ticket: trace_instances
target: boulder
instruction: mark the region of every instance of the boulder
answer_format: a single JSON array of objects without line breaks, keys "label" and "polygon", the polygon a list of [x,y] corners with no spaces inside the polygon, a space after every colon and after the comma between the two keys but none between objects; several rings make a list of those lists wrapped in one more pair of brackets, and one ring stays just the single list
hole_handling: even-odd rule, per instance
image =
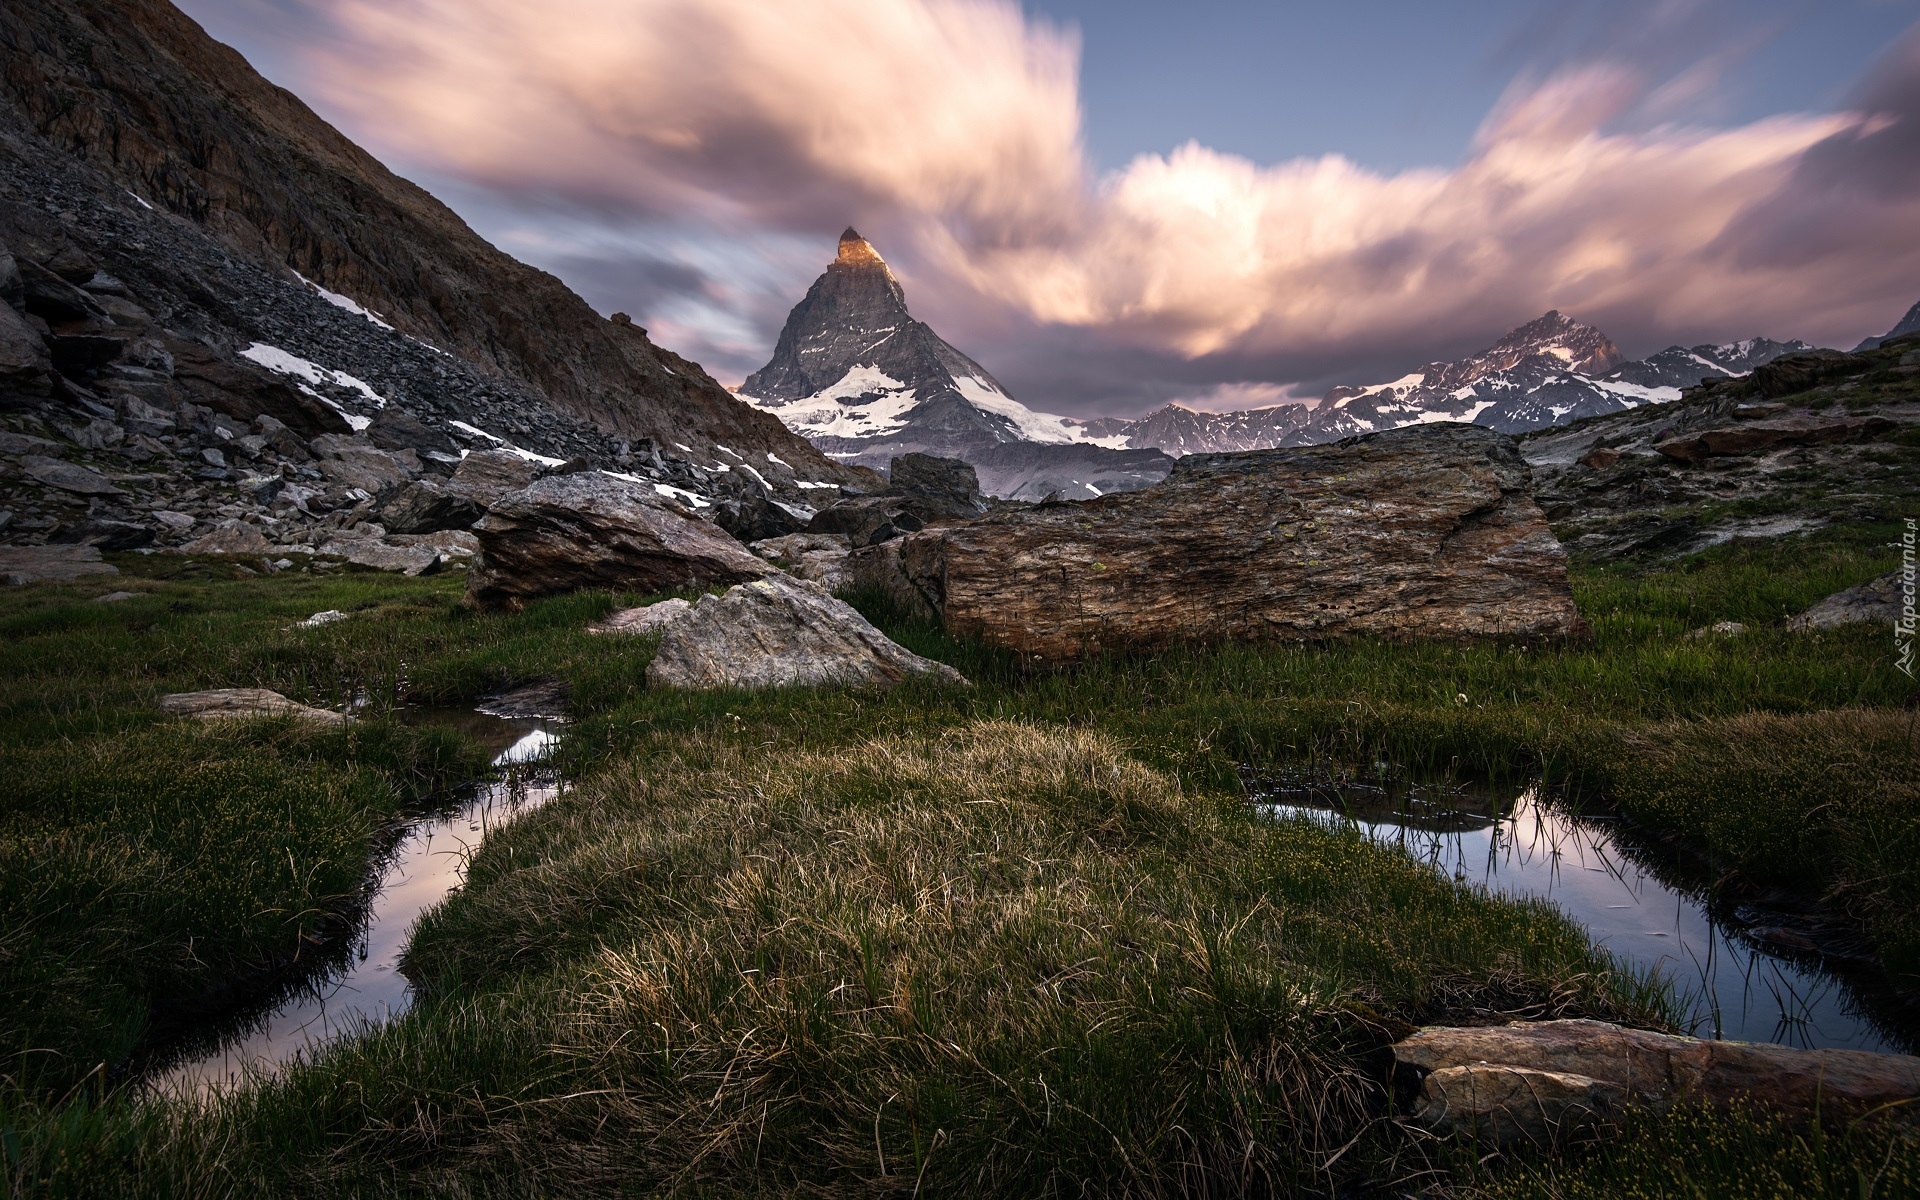
[{"label": "boulder", "polygon": [[806,523],[785,507],[760,494],[734,496],[719,500],[714,505],[712,520],[743,544],[777,538],[796,533],[806,528]]},{"label": "boulder", "polygon": [[464,497],[483,507],[489,506],[506,494],[529,487],[538,471],[538,464],[508,451],[488,450],[469,453],[459,464],[448,487],[450,493]]},{"label": "boulder", "polygon": [[923,521],[944,518],[969,519],[987,511],[989,506],[982,495],[976,468],[963,460],[910,452],[891,459],[888,491],[907,498]]},{"label": "boulder", "polygon": [[333,539],[316,548],[316,554],[339,557],[350,563],[376,570],[395,572],[415,576],[428,572],[442,565],[442,552],[433,547],[396,545],[377,538],[364,539]]},{"label": "boulder", "polygon": [[854,609],[814,585],[778,575],[733,587],[723,596],[705,595],[686,613],[666,624],[657,653],[647,669],[648,686],[755,689],[788,686],[846,685],[888,687],[914,675],[963,686],[968,681],[951,667],[917,656],[892,642]]},{"label": "boulder", "polygon": [[259,557],[268,555],[275,549],[258,528],[237,519],[229,519],[213,530],[181,547],[182,552],[190,554],[214,554]]},{"label": "boulder", "polygon": [[468,602],[481,608],[516,607],[538,596],[587,588],[657,593],[735,583],[762,577],[775,570],[717,527],[658,495],[650,485],[619,479],[596,471],[545,478],[497,500],[474,528],[481,545],[469,577]]},{"label": "boulder", "polygon": [[1899,618],[1903,605],[1901,590],[1901,572],[1896,570],[1876,579],[1829,596],[1804,612],[1789,619],[1787,626],[1790,630],[1802,631],[1832,628],[1850,624],[1871,623],[1891,624]]},{"label": "boulder", "polygon": [[786,536],[758,541],[750,546],[755,553],[781,566],[793,577],[816,583],[830,593],[836,593],[851,585],[852,577],[848,567],[850,540],[843,534],[794,533]]},{"label": "boulder", "polygon": [[1558,637],[1584,632],[1568,583],[1565,554],[1530,495],[1530,471],[1507,435],[1473,425],[1432,423],[1314,447],[1186,456],[1163,484],[1141,491],[995,512],[970,522],[910,536],[899,549],[902,574],[952,632],[970,634],[1042,659],[1071,660],[1093,651],[1150,648],[1179,642],[1354,637]]},{"label": "boulder", "polygon": [[380,511],[381,522],[393,533],[424,534],[442,531],[467,529],[483,514],[484,508],[468,496],[457,494],[433,480],[422,479],[400,488]]},{"label": "boulder", "polygon": [[880,494],[842,498],[818,512],[806,527],[809,533],[845,535],[853,548],[878,544],[937,523],[973,519],[989,507],[981,496],[976,470],[964,461],[921,454],[908,454],[892,459],[890,486]]},{"label": "boulder", "polygon": [[844,578],[842,587],[882,595],[902,612],[922,620],[937,620],[939,615],[932,598],[907,575],[902,562],[903,543],[898,539],[861,548],[846,556],[841,567]]},{"label": "boulder", "polygon": [[1920,1057],[1845,1050],[1801,1050],[1782,1046],[1695,1039],[1636,1030],[1593,1020],[1558,1020],[1473,1028],[1434,1027],[1422,1030],[1392,1047],[1397,1064],[1422,1076],[1414,1120],[1428,1128],[1501,1145],[1527,1141],[1545,1145],[1568,1133],[1603,1126],[1628,1102],[1657,1107],[1679,1100],[1721,1108],[1740,1101],[1762,1106],[1795,1120],[1848,1120],[1920,1098]]},{"label": "boulder", "polygon": [[345,724],[347,718],[341,713],[317,709],[295,702],[274,691],[255,688],[242,688],[167,695],[160,702],[161,710],[171,715],[208,720],[290,716],[318,724],[334,726]]},{"label": "boulder", "polygon": [[643,636],[659,632],[669,623],[690,612],[693,605],[684,599],[672,598],[647,605],[617,610],[601,621],[588,626],[588,632],[599,634],[619,634],[631,636]]},{"label": "boulder", "polygon": [[344,489],[359,489],[375,497],[391,493],[409,482],[410,471],[394,453],[380,449],[361,438],[327,434],[312,439],[309,446],[316,458],[319,470],[332,483]]},{"label": "boulder", "polygon": [[835,502],[817,513],[806,526],[807,532],[815,534],[836,534],[847,537],[854,548],[880,543],[925,528],[926,522],[912,510],[911,504],[901,496],[883,493],[879,495],[847,498]]},{"label": "boulder", "polygon": [[0,546],[0,580],[14,586],[45,581],[66,581],[92,575],[119,575],[118,567],[102,562],[101,550],[97,545]]},{"label": "boulder", "polygon": [[29,477],[46,486],[81,495],[98,495],[121,496],[126,494],[102,475],[88,468],[59,459],[40,455],[26,455],[19,460],[22,468]]},{"label": "boulder", "polygon": [[375,447],[389,451],[411,450],[421,455],[437,453],[451,457],[457,454],[457,448],[446,434],[430,428],[415,416],[396,406],[390,405],[377,411],[364,435]]}]

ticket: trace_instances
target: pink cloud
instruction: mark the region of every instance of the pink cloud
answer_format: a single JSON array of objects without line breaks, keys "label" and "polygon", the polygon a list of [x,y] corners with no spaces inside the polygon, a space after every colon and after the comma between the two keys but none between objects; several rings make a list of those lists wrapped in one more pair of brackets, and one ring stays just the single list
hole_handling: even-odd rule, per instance
[{"label": "pink cloud", "polygon": [[1601,61],[1516,85],[1489,116],[1462,163],[1450,168],[1378,173],[1336,156],[1263,165],[1192,143],[1096,179],[1081,146],[1076,37],[993,0],[486,0],[340,0],[333,12],[348,40],[317,52],[323,90],[385,152],[513,195],[557,197],[591,210],[734,230],[831,232],[851,220],[881,237],[919,306],[976,331],[1053,327],[1173,360],[1221,362],[1216,380],[1382,353],[1383,349],[1486,337],[1554,306],[1610,330],[1621,342],[1766,334],[1843,342],[1882,328],[1920,294],[1920,191],[1885,156],[1920,162],[1920,39],[1909,35],[1866,84],[1860,112],[1786,115],[1730,128],[1614,128],[1627,115],[1670,111],[1712,68],[1665,82]]}]

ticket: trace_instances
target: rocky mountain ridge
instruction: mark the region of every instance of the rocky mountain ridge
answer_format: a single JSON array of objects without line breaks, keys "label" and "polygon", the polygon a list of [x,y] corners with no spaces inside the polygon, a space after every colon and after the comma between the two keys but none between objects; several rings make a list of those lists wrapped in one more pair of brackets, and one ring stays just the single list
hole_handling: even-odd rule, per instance
[{"label": "rocky mountain ridge", "polygon": [[417,187],[396,178],[168,6],[151,0],[60,0],[0,12],[0,43],[9,48],[0,90],[0,407],[0,535],[11,543],[69,542],[115,549],[197,543],[218,528],[264,557],[338,542],[346,530],[384,539],[383,513],[402,491],[447,482],[465,454],[494,449],[534,470],[607,469],[651,484],[661,496],[705,512],[720,498],[744,494],[808,513],[807,499],[876,478],[836,462],[725,392],[694,364],[657,347],[626,319],[603,320],[556,281],[495,251]]}]

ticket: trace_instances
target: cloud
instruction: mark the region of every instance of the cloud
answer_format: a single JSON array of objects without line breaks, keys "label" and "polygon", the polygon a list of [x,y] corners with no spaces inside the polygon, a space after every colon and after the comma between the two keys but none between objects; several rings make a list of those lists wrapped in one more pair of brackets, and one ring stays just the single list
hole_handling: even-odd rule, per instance
[{"label": "cloud", "polygon": [[[1920,36],[1912,32],[1876,67],[1847,112],[1785,115],[1723,129],[1669,122],[1712,84],[1718,59],[1646,69],[1599,57],[1515,82],[1455,167],[1382,174],[1335,155],[1263,165],[1193,143],[1096,177],[1081,144],[1076,36],[993,0],[477,0],[320,0],[342,33],[313,52],[327,106],[385,154],[476,186],[527,212],[560,210],[610,231],[591,255],[555,249],[543,262],[611,297],[630,268],[629,294],[732,368],[750,369],[751,344],[799,294],[786,269],[764,277],[767,294],[723,282],[725,244],[819,244],[823,264],[840,225],[858,223],[897,265],[917,310],[1020,390],[1021,375],[1072,394],[1026,397],[1072,411],[1096,406],[1103,387],[1132,407],[1173,396],[1204,399],[1246,380],[1292,380],[1482,346],[1511,326],[1556,307],[1604,328],[1630,349],[1756,334],[1843,342],[1882,328],[1920,293]],[[706,249],[704,264],[660,252],[660,229]]]}]

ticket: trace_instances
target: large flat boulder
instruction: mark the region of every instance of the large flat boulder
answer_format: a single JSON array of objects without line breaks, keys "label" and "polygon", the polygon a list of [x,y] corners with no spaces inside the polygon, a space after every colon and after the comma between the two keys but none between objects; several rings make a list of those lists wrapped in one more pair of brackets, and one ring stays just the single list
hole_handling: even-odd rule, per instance
[{"label": "large flat boulder", "polygon": [[723,596],[704,595],[691,609],[664,622],[658,650],[646,673],[649,687],[757,689],[786,686],[840,685],[890,687],[914,675],[963,686],[967,681],[949,666],[917,656],[890,640],[849,605],[812,584],[779,574],[734,587]]},{"label": "large flat boulder", "polygon": [[208,720],[246,719],[290,716],[320,725],[335,726],[344,724],[347,718],[341,713],[318,709],[298,703],[274,691],[256,688],[238,688],[166,695],[159,701],[161,710],[170,715]]},{"label": "large flat boulder", "polygon": [[1591,1132],[1618,1117],[1629,1102],[1657,1108],[1677,1101],[1719,1107],[1740,1103],[1757,1105],[1794,1120],[1848,1120],[1879,1112],[1901,1113],[1920,1097],[1920,1057],[1847,1050],[1804,1050],[1783,1046],[1677,1037],[1588,1020],[1556,1020],[1471,1028],[1435,1027],[1422,1030],[1392,1047],[1396,1062],[1422,1076],[1414,1120],[1432,1130],[1501,1145],[1523,1142],[1548,1145],[1576,1132]]},{"label": "large flat boulder", "polygon": [[473,527],[480,544],[469,576],[468,603],[484,608],[515,608],[536,597],[589,588],[654,593],[741,583],[776,571],[719,528],[658,495],[652,487],[593,471],[543,478],[496,501]]},{"label": "large flat boulder", "polygon": [[1383,637],[1561,637],[1583,630],[1567,580],[1566,557],[1530,494],[1530,472],[1509,436],[1468,424],[1437,424],[1400,429],[1325,446],[1187,456],[1161,485],[1135,492],[991,513],[968,523],[912,534],[900,548],[901,571],[951,629],[1045,659],[1071,660],[1093,651],[1150,648],[1186,641]]},{"label": "large flat boulder", "polygon": [[120,569],[103,561],[100,548],[90,544],[22,546],[0,546],[0,579],[10,586],[46,581],[68,581],[91,575],[118,575]]}]

